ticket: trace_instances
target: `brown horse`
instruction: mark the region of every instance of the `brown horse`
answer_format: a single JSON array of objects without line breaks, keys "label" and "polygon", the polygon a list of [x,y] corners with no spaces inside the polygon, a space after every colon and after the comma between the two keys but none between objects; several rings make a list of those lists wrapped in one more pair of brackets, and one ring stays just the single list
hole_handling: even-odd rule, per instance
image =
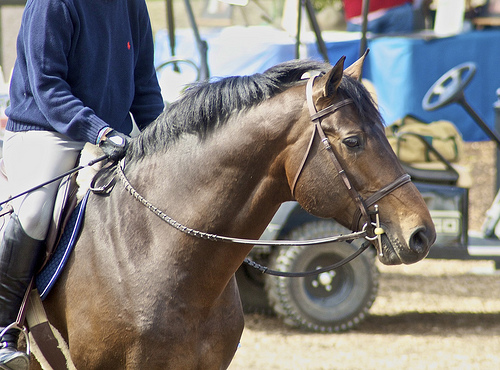
[{"label": "brown horse", "polygon": [[[131,142],[125,161],[124,172],[132,185],[143,197],[183,225],[214,234],[244,238],[258,238],[282,202],[296,199],[305,209],[318,216],[333,218],[350,227],[361,202],[348,194],[346,179],[364,200],[403,176],[404,172],[385,137],[381,118],[369,95],[358,79],[363,62],[357,63],[343,71],[343,57],[335,67],[312,61],[292,61],[275,66],[264,73],[251,76],[226,78],[193,86],[138,137]],[[73,362],[80,369],[222,369],[228,367],[237,348],[244,324],[243,315],[234,274],[252,246],[215,242],[188,235],[168,225],[132,196],[118,180],[109,196],[90,195],[83,230],[65,271],[44,304],[52,323],[68,342]],[[385,231],[378,251],[380,260],[387,264],[412,263],[424,258],[435,238],[435,230],[425,203],[413,183],[405,181],[385,192],[378,202],[380,219]],[[338,170],[318,137],[312,135],[313,125],[306,101],[306,81],[300,78],[312,70],[324,72],[315,79],[310,100],[318,111],[341,102],[336,110],[321,117],[321,125],[343,172]]]}]

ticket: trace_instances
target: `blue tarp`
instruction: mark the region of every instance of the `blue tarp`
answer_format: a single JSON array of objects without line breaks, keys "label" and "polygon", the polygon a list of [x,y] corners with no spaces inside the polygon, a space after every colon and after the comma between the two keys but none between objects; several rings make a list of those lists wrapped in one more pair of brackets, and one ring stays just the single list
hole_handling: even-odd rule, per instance
[{"label": "blue tarp", "polygon": [[461,132],[466,141],[476,141],[489,140],[486,135],[459,104],[454,104],[432,112],[424,111],[421,104],[424,96],[429,88],[447,71],[464,62],[474,62],[477,67],[475,77],[465,90],[466,101],[490,127],[494,127],[494,114],[493,105],[497,99],[496,91],[500,86],[500,30],[489,30],[464,33],[453,37],[427,40],[420,38],[386,37],[370,40],[369,45],[371,52],[365,75],[376,87],[381,111],[387,124],[407,114],[411,113],[427,121],[443,119],[453,122]]},{"label": "blue tarp", "polygon": [[[477,66],[476,75],[465,91],[466,99],[472,107],[491,127],[495,126],[493,105],[497,98],[496,91],[500,86],[500,29],[468,32],[452,37],[430,39],[424,36],[375,38],[368,41],[370,52],[364,71],[364,77],[370,80],[375,87],[381,113],[387,124],[410,113],[428,121],[443,119],[453,121],[467,141],[480,141],[489,139],[460,106],[456,104],[431,112],[424,111],[421,102],[426,92],[438,78],[450,69],[464,62],[474,62]],[[278,63],[295,58],[295,38],[280,30],[268,26],[246,27],[237,26],[218,29],[200,30],[201,36],[208,44],[208,61],[211,76],[245,75],[261,72]],[[355,61],[359,54],[359,34],[343,32],[323,32],[330,62],[334,64],[342,55],[346,55],[346,66]],[[176,55],[200,63],[191,29],[178,29],[176,33]],[[171,57],[167,30],[161,30],[155,35],[156,66]],[[321,59],[312,32],[306,32],[302,37],[301,57]],[[162,87],[166,89],[180,90],[171,75],[163,75]]]}]

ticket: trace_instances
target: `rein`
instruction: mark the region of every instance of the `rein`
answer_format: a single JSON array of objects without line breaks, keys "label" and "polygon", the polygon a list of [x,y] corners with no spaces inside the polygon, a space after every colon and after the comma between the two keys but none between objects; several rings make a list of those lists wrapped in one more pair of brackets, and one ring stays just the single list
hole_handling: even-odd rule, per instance
[{"label": "rein", "polygon": [[367,249],[370,245],[369,238],[366,231],[366,224],[362,231],[354,232],[348,234],[316,239],[300,241],[286,240],[273,240],[247,239],[228,237],[199,231],[185,226],[174,220],[142,196],[133,188],[126,176],[123,169],[123,160],[117,164],[117,172],[126,190],[137,200],[161,219],[176,229],[188,235],[207,240],[218,242],[223,242],[254,245],[279,246],[307,246],[324,244],[333,242],[352,241],[359,238],[366,238],[367,240],[356,252],[342,260],[334,264],[324,267],[320,269],[297,273],[272,270],[248,258],[244,258],[244,263],[259,270],[260,272],[275,276],[288,277],[302,277],[313,276],[336,269],[348,263]]},{"label": "rein", "polygon": [[124,172],[122,162],[117,164],[117,173],[125,188],[132,196],[157,216],[171,226],[180,231],[188,235],[202,239],[217,242],[223,242],[240,244],[253,245],[280,246],[302,246],[326,244],[331,242],[352,241],[352,240],[365,237],[367,234],[365,229],[360,231],[347,234],[317,239],[300,241],[286,240],[269,240],[251,239],[237,238],[218,235],[196,230],[183,225],[173,219],[142,196],[136,191],[127,178]]},{"label": "rein", "polygon": [[[281,246],[306,246],[324,244],[334,242],[351,241],[358,238],[364,238],[368,240],[352,255],[332,265],[316,270],[296,273],[271,270],[247,258],[243,261],[262,272],[270,275],[286,277],[305,277],[320,274],[340,267],[348,263],[359,255],[370,246],[370,242],[377,239],[382,251],[381,236],[384,232],[380,225],[378,207],[375,203],[394,190],[411,181],[409,174],[404,174],[365,200],[353,186],[333,150],[328,139],[321,126],[321,118],[334,113],[341,108],[354,102],[349,98],[324,108],[318,112],[312,99],[312,88],[315,77],[309,79],[306,88],[306,97],[310,113],[314,126],[307,150],[292,184],[292,195],[294,195],[296,184],[304,168],[317,132],[346,188],[358,207],[354,215],[352,225],[353,230],[358,229],[359,222],[362,217],[365,221],[361,231],[357,231],[347,234],[318,239],[301,241],[285,240],[263,240],[235,238],[208,233],[196,230],[183,225],[170,217],[138,193],[131,184],[124,173],[124,159],[117,164],[117,173],[127,191],[142,204],[161,219],[176,229],[188,235],[202,239],[218,242],[225,242],[252,245]],[[373,205],[376,211],[371,212],[367,209]],[[375,214],[376,222],[372,222],[371,215]]]},{"label": "rein", "polygon": [[49,180],[20,193],[10,197],[7,199],[0,202],[0,206],[22,196],[30,193],[36,190],[70,175],[79,171],[85,168],[90,167],[97,163],[102,161],[108,159],[107,154],[102,156],[94,159],[87,163],[74,168]]}]

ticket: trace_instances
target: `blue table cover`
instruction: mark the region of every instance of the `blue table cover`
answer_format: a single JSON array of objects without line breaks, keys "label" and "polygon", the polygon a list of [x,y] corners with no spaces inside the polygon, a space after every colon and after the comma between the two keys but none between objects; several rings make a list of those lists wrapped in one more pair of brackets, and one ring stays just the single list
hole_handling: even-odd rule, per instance
[{"label": "blue table cover", "polygon": [[[500,86],[500,30],[484,30],[464,33],[453,37],[433,38],[418,34],[408,37],[384,37],[369,39],[370,53],[364,68],[364,77],[370,80],[376,89],[379,106],[386,125],[410,113],[429,121],[444,119],[454,122],[467,141],[489,140],[487,136],[468,115],[463,108],[456,104],[431,112],[424,111],[421,104],[425,94],[435,81],[450,69],[464,62],[474,62],[477,66],[476,75],[465,91],[466,100],[490,127],[494,127],[494,115],[493,104],[497,100],[496,91]],[[208,61],[211,76],[246,75],[261,72],[278,63],[295,58],[295,39],[284,31],[266,26],[243,27],[235,26],[217,29],[204,29],[200,31],[202,38],[208,42]],[[323,32],[330,62],[334,64],[342,55],[346,56],[346,67],[359,57],[360,34],[356,33],[338,32]],[[199,57],[191,29],[178,29],[176,33],[176,56],[190,59],[199,65]],[[171,57],[167,30],[161,30],[155,36],[155,64],[159,65]],[[301,57],[321,59],[313,33],[307,32],[302,35]],[[179,89],[171,75],[160,76],[162,90]]]}]

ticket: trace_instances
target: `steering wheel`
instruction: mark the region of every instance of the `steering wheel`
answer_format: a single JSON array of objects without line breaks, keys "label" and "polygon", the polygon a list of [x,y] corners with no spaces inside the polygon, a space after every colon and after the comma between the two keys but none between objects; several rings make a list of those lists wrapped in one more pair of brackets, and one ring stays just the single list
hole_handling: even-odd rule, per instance
[{"label": "steering wheel", "polygon": [[191,68],[196,74],[196,78],[195,81],[199,81],[200,79],[201,74],[200,69],[194,62],[188,59],[174,57],[162,63],[158,66],[155,68],[156,72],[160,72],[161,73],[164,68],[169,65],[173,64],[174,71],[178,73],[180,73],[179,64],[184,64]]},{"label": "steering wheel", "polygon": [[191,60],[173,57],[156,67],[156,71],[158,75],[158,81],[161,88],[161,94],[166,105],[168,105],[179,97],[186,86],[196,81],[199,81],[201,77],[201,72],[197,65]]},{"label": "steering wheel", "polygon": [[474,75],[476,70],[476,65],[472,62],[466,62],[455,67],[448,71],[435,82],[427,92],[424,97],[422,103],[423,110],[430,111],[435,110],[458,100],[463,96],[463,91],[469,83]]}]

